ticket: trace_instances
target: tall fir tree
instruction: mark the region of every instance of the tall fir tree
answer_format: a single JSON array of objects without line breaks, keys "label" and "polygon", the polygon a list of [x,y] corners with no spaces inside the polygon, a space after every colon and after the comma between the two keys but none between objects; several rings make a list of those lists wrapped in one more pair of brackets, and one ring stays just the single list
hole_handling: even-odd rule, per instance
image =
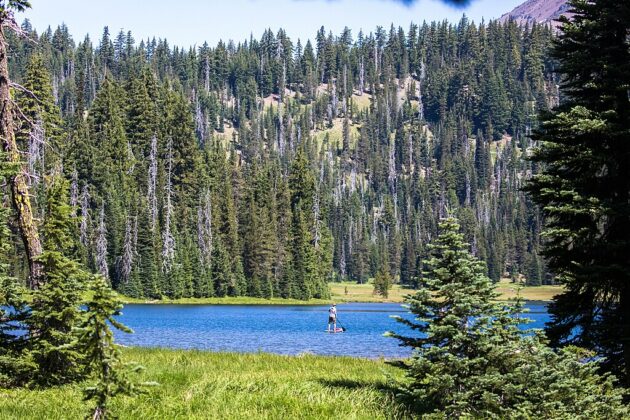
[{"label": "tall fir tree", "polygon": [[627,139],[630,128],[630,51],[628,44],[630,6],[627,2],[574,0],[569,3],[575,14],[572,19],[563,18],[563,26],[553,51],[563,78],[562,86],[565,97],[561,105],[551,113],[544,115],[541,128],[535,137],[540,143],[533,156],[534,162],[543,165],[543,172],[532,179],[527,188],[545,216],[544,248],[543,253],[551,270],[565,287],[565,291],[554,299],[550,307],[552,318],[547,331],[555,344],[575,344],[596,350],[608,369],[620,373],[626,386],[630,385],[630,236],[630,144]]},{"label": "tall fir tree", "polygon": [[491,281],[484,273],[484,264],[470,254],[456,219],[448,218],[440,222],[440,234],[431,246],[432,258],[427,261],[427,269],[422,278],[420,291],[405,298],[414,319],[397,317],[398,321],[411,328],[413,335],[404,335],[391,332],[387,334],[400,340],[402,345],[413,347],[414,353],[409,360],[394,363],[405,370],[407,377],[400,385],[401,397],[415,413],[425,418],[511,418],[519,416],[537,418],[560,418],[582,416],[589,418],[622,418],[629,413],[622,401],[623,393],[613,387],[614,377],[598,375],[595,362],[584,362],[585,352],[570,348],[558,354],[545,345],[544,339],[539,333],[521,330],[519,324],[527,321],[522,318],[522,302],[507,304],[494,302],[498,295]]},{"label": "tall fir tree", "polygon": [[103,278],[96,277],[91,279],[89,288],[93,295],[87,306],[85,320],[77,327],[81,352],[84,356],[86,366],[94,383],[84,389],[85,400],[94,400],[94,406],[88,414],[89,419],[100,420],[115,418],[110,406],[113,398],[119,395],[135,396],[142,392],[144,387],[156,384],[148,382],[141,383],[132,381],[129,374],[142,370],[141,366],[123,361],[119,345],[114,342],[112,327],[127,333],[133,332],[116,318],[122,309],[122,304]]},{"label": "tall fir tree", "polygon": [[72,236],[72,228],[71,209],[68,203],[68,188],[67,181],[59,175],[54,175],[47,178],[46,187],[46,215],[42,229],[44,244],[44,251],[40,258],[44,271],[45,283],[33,297],[28,322],[31,335],[30,351],[38,369],[37,382],[43,385],[54,385],[75,380],[83,375],[83,356],[78,347],[79,343],[75,331],[81,320],[82,314],[79,306],[83,302],[82,292],[86,290],[85,284],[89,274],[66,254],[75,246]]}]

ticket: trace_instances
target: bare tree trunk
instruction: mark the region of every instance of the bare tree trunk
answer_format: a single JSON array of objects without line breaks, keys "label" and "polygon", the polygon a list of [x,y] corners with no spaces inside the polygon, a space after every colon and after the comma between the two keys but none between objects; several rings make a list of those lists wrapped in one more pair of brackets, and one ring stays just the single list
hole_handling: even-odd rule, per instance
[{"label": "bare tree trunk", "polygon": [[96,267],[98,271],[104,278],[109,279],[109,269],[107,261],[107,231],[105,223],[105,217],[104,204],[103,204],[100,211],[99,225],[97,230],[96,247],[96,254],[95,258],[96,262]]},{"label": "bare tree trunk", "polygon": [[[33,215],[28,186],[28,176],[21,164],[20,171],[10,179],[12,198],[12,203],[16,211],[21,235],[26,251],[30,271],[29,286],[33,289],[39,288],[43,281],[43,272],[42,265],[38,258],[42,252],[42,248],[36,224]],[[21,160],[15,137],[12,105],[8,67],[7,46],[4,30],[4,18],[0,16],[0,136],[9,163],[20,164]]]},{"label": "bare tree trunk", "polygon": [[175,240],[172,233],[171,222],[173,213],[172,196],[172,161],[173,157],[172,153],[172,138],[169,138],[167,143],[168,157],[168,164],[167,179],[165,189],[166,202],[165,205],[165,223],[163,235],[162,266],[164,273],[170,273],[173,264],[175,252]]}]

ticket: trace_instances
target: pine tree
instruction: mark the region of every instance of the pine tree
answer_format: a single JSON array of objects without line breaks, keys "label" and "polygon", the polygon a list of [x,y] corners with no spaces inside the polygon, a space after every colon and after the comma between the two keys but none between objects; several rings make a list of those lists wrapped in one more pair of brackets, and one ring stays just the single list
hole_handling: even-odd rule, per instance
[{"label": "pine tree", "polygon": [[117,201],[123,201],[128,198],[129,178],[133,164],[133,156],[129,154],[130,150],[123,124],[124,119],[123,106],[124,92],[116,81],[108,75],[100,89],[89,114],[90,136],[97,149],[94,172],[89,181],[103,189],[112,186],[119,192],[115,196]]},{"label": "pine tree", "polygon": [[582,362],[585,354],[571,349],[558,353],[547,347],[540,333],[524,331],[519,328],[519,323],[524,322],[522,301],[509,305],[492,302],[498,295],[490,279],[485,276],[483,264],[469,253],[456,219],[450,218],[440,222],[440,235],[430,247],[432,252],[418,292],[405,299],[416,319],[396,318],[417,333],[411,336],[387,333],[414,349],[414,354],[409,360],[396,364],[406,370],[407,380],[401,384],[401,395],[410,408],[423,417],[436,418],[481,418],[486,417],[511,418],[518,416],[537,418],[561,418],[585,415],[590,418],[621,418],[629,412],[622,402],[622,392],[613,389],[614,377],[597,375],[595,364]]},{"label": "pine tree", "polygon": [[302,212],[298,211],[293,215],[292,232],[292,257],[291,261],[292,265],[293,285],[291,297],[298,299],[305,300],[311,299],[315,293],[315,288],[318,281],[316,262],[314,250],[311,241],[311,236],[309,227]]},{"label": "pine tree", "polygon": [[[51,87],[51,79],[40,54],[34,54],[30,59],[26,69],[24,85],[25,92],[20,92],[17,101],[23,117],[19,121],[19,130],[16,135],[17,139],[28,152],[28,166],[31,179],[31,185],[39,200],[44,201],[43,190],[36,187],[40,180],[50,169],[61,165],[61,157],[65,155],[65,144],[59,140],[62,135],[63,124],[60,111],[55,104]],[[57,153],[50,153],[51,149]]]},{"label": "pine tree", "polygon": [[160,266],[157,260],[158,248],[157,244],[159,235],[151,228],[152,224],[152,216],[151,211],[145,206],[140,206],[141,211],[139,212],[138,221],[137,251],[138,257],[137,275],[142,285],[142,297],[155,298],[160,298],[159,280]]},{"label": "pine tree", "polygon": [[214,284],[214,295],[220,297],[228,296],[230,289],[234,287],[234,278],[229,256],[221,240],[217,237],[212,253],[210,276]]},{"label": "pine tree", "polygon": [[415,283],[416,261],[416,253],[410,239],[406,238],[403,243],[401,255],[400,272],[400,283],[403,285],[411,286]]},{"label": "pine tree", "polygon": [[[127,137],[134,149],[134,154],[140,159],[146,158],[150,155],[151,142],[158,128],[159,120],[156,111],[155,97],[157,94],[157,84],[149,70],[145,68],[140,76],[132,78],[128,84],[128,92],[126,108],[127,117],[125,120]],[[139,173],[141,179],[145,179],[146,173],[140,168]]]},{"label": "pine tree", "polygon": [[39,258],[43,267],[45,283],[34,296],[30,309],[28,324],[31,334],[30,351],[38,370],[35,381],[43,385],[53,385],[73,381],[82,376],[83,361],[74,330],[81,320],[80,304],[88,275],[79,265],[64,253],[73,248],[74,244],[71,235],[71,209],[67,201],[68,186],[66,180],[57,175],[48,177],[46,189],[47,196],[46,209],[46,216],[42,230],[44,242],[44,251]]},{"label": "pine tree", "polygon": [[318,263],[311,226],[315,225],[312,219],[313,198],[315,197],[315,181],[304,152],[300,149],[292,165],[289,183],[291,191],[292,226],[291,232],[292,254],[293,296],[295,298],[307,300],[313,297],[324,298],[328,296],[327,287],[317,267]]},{"label": "pine tree", "polygon": [[138,371],[143,368],[138,365],[123,362],[119,346],[115,344],[112,330],[110,325],[119,330],[128,333],[132,332],[129,328],[119,322],[116,318],[123,306],[115,293],[109,287],[103,278],[97,277],[91,280],[90,290],[94,295],[87,304],[86,317],[79,329],[79,340],[85,359],[85,363],[95,382],[84,390],[85,400],[94,400],[95,407],[91,410],[89,417],[96,420],[104,420],[110,418],[115,418],[110,407],[111,399],[119,395],[133,396],[139,394],[145,385],[154,385],[154,383],[135,383],[129,377],[129,373]]},{"label": "pine tree", "polygon": [[533,157],[534,162],[544,165],[543,172],[532,179],[528,189],[545,216],[544,254],[551,270],[566,289],[549,307],[553,317],[548,331],[554,344],[575,344],[596,350],[608,369],[620,373],[626,386],[630,384],[630,258],[630,144],[627,139],[630,122],[629,86],[630,82],[630,51],[628,47],[628,23],[630,19],[630,4],[608,0],[594,2],[578,0],[569,2],[576,14],[572,20],[563,19],[563,28],[552,54],[559,62],[563,80],[562,88],[566,98],[559,108],[543,117],[541,129],[536,138],[540,143]]},{"label": "pine tree", "polygon": [[374,290],[374,294],[377,294],[387,299],[389,296],[389,291],[393,284],[391,276],[389,273],[389,269],[386,267],[379,270],[376,275],[373,282]]},{"label": "pine tree", "polygon": [[[246,228],[244,244],[244,256],[245,274],[250,281],[247,295],[258,297],[264,295],[260,285],[269,283],[271,276],[271,269],[273,250],[272,233],[269,229],[270,225],[265,206],[261,207],[251,199],[248,207],[249,211],[249,218]],[[267,290],[264,297],[271,297]],[[266,285],[264,289],[269,290]]]}]

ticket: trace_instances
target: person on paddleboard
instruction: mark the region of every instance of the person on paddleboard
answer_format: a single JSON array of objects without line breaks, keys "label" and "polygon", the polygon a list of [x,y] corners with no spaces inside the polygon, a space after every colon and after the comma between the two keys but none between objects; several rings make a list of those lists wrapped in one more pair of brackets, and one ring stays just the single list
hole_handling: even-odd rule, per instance
[{"label": "person on paddleboard", "polygon": [[331,307],[329,309],[328,327],[327,332],[331,332],[330,328],[332,323],[333,327],[332,333],[333,332],[337,332],[337,314],[336,305],[334,302]]}]

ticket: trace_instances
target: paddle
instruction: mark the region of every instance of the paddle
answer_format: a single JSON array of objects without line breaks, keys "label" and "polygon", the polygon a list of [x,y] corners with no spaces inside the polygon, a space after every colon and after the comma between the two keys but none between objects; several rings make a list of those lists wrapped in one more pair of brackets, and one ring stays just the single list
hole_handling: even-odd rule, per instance
[{"label": "paddle", "polygon": [[343,332],[345,332],[347,330],[339,321],[338,316],[336,320],[337,321],[336,323],[340,326]]}]

